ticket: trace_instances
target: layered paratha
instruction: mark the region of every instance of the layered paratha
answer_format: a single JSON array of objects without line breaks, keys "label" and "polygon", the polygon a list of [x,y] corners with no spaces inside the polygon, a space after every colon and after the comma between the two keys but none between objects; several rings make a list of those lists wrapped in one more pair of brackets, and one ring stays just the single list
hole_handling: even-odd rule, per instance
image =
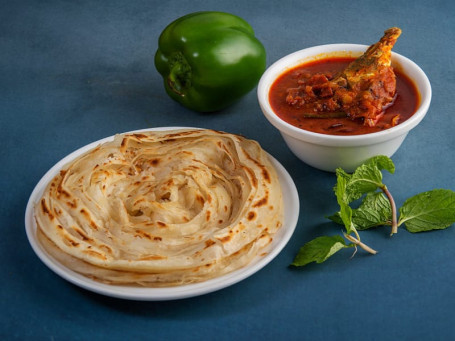
[{"label": "layered paratha", "polygon": [[62,169],[48,185],[34,208],[40,242],[50,254],[70,269],[104,283],[156,287],[180,285],[202,281],[222,275],[243,267],[264,251],[283,222],[282,192],[277,174],[266,153],[257,142],[237,135],[212,130],[185,129],[168,131],[152,131],[118,135],[110,142],[104,143],[80,156]]}]

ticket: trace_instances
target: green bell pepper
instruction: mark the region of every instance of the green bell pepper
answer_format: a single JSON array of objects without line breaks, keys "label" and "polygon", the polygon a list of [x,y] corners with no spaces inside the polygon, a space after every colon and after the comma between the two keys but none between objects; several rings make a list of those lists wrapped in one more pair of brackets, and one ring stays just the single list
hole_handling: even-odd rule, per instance
[{"label": "green bell pepper", "polygon": [[174,21],[166,27],[159,37],[159,46],[155,56],[155,68],[163,76],[165,89],[169,96],[189,109],[200,112],[211,112],[220,110],[232,104],[254,88],[257,84],[265,69],[266,63],[266,55],[264,47],[255,36],[252,28],[246,21],[239,17],[228,13],[210,11],[192,13],[184,16]]}]

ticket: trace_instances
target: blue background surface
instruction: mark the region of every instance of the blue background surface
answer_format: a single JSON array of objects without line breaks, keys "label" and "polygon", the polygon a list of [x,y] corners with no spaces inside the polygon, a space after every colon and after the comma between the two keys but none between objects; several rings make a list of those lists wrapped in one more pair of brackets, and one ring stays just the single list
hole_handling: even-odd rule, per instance
[{"label": "blue background surface", "polygon": [[[455,189],[454,165],[455,85],[455,3],[450,1],[277,1],[238,0],[222,1],[47,1],[3,1],[0,7],[0,157],[1,220],[0,257],[2,273],[0,296],[0,338],[5,339],[67,340],[178,339],[239,339],[372,340],[447,340],[455,338],[455,226],[440,231],[413,235],[402,229],[391,239],[387,229],[364,231],[362,240],[380,251],[375,257],[359,252],[352,260],[350,250],[338,254],[323,264],[294,269],[288,267],[300,246],[318,235],[340,233],[340,228],[323,218],[338,208],[332,192],[335,175],[311,168],[299,161],[286,147],[279,134],[262,116],[254,90],[233,106],[217,114],[201,115],[187,110],[168,98],[153,64],[159,34],[169,22],[187,13],[202,10],[219,10],[239,15],[249,22],[266,48],[268,65],[290,52],[316,45],[340,42],[366,44],[374,43],[387,27],[398,26],[404,31],[393,50],[417,62],[427,74],[433,87],[433,100],[426,118],[409,135],[393,159],[397,168],[395,175],[385,174],[385,181],[400,206],[408,196],[435,188]],[[69,153],[91,142],[120,132],[151,127],[178,125],[211,128],[241,134],[256,140],[285,166],[295,181],[300,195],[300,219],[291,241],[274,261],[253,276],[231,287],[199,297],[167,302],[135,302],[106,297],[80,289],[55,275],[36,257],[28,243],[24,229],[25,206],[34,187],[47,170]]]}]

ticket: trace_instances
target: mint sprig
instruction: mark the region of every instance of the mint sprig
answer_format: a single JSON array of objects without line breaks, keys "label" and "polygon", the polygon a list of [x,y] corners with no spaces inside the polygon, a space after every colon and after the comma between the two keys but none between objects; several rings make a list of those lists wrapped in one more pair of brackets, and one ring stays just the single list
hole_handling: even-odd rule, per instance
[{"label": "mint sprig", "polygon": [[[447,189],[437,189],[415,195],[406,200],[401,208],[397,210],[392,194],[382,180],[382,169],[394,174],[395,166],[390,158],[380,155],[370,159],[360,166],[351,174],[346,173],[342,168],[336,169],[337,182],[334,191],[340,210],[327,218],[344,226],[345,230],[342,235],[351,243],[346,243],[342,236],[319,237],[302,246],[291,265],[296,266],[303,266],[311,262],[322,263],[341,249],[357,246],[374,255],[376,251],[362,242],[358,231],[380,226],[391,226],[391,235],[397,234],[399,226],[403,224],[408,231],[413,233],[433,230],[444,229],[455,223],[455,192]],[[351,204],[362,198],[360,205],[356,208],[352,208]]]}]

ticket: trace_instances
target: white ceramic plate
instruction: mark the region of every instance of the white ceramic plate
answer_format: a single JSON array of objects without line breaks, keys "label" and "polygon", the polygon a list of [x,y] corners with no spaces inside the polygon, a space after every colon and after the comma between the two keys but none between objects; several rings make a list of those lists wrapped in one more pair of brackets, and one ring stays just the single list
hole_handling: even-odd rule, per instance
[{"label": "white ceramic plate", "polygon": [[[111,136],[92,143],[79,149],[65,157],[49,170],[37,184],[30,197],[26,208],[25,219],[25,224],[27,236],[34,251],[44,264],[61,277],[78,286],[96,293],[118,298],[149,301],[168,300],[186,298],[200,295],[215,291],[232,285],[252,275],[262,268],[275,258],[288,242],[295,229],[299,213],[299,198],[294,182],[283,166],[275,159],[269,155],[272,163],[275,167],[282,187],[284,202],[284,225],[275,236],[273,242],[267,247],[265,256],[259,256],[246,266],[228,274],[199,283],[175,287],[155,288],[147,288],[104,284],[90,279],[65,267],[48,254],[38,241],[36,233],[37,227],[34,217],[33,208],[35,203],[40,199],[46,186],[63,167],[80,155],[102,143],[110,141],[115,137]],[[133,132],[179,129],[188,127],[163,127],[159,128],[139,130]]]}]

